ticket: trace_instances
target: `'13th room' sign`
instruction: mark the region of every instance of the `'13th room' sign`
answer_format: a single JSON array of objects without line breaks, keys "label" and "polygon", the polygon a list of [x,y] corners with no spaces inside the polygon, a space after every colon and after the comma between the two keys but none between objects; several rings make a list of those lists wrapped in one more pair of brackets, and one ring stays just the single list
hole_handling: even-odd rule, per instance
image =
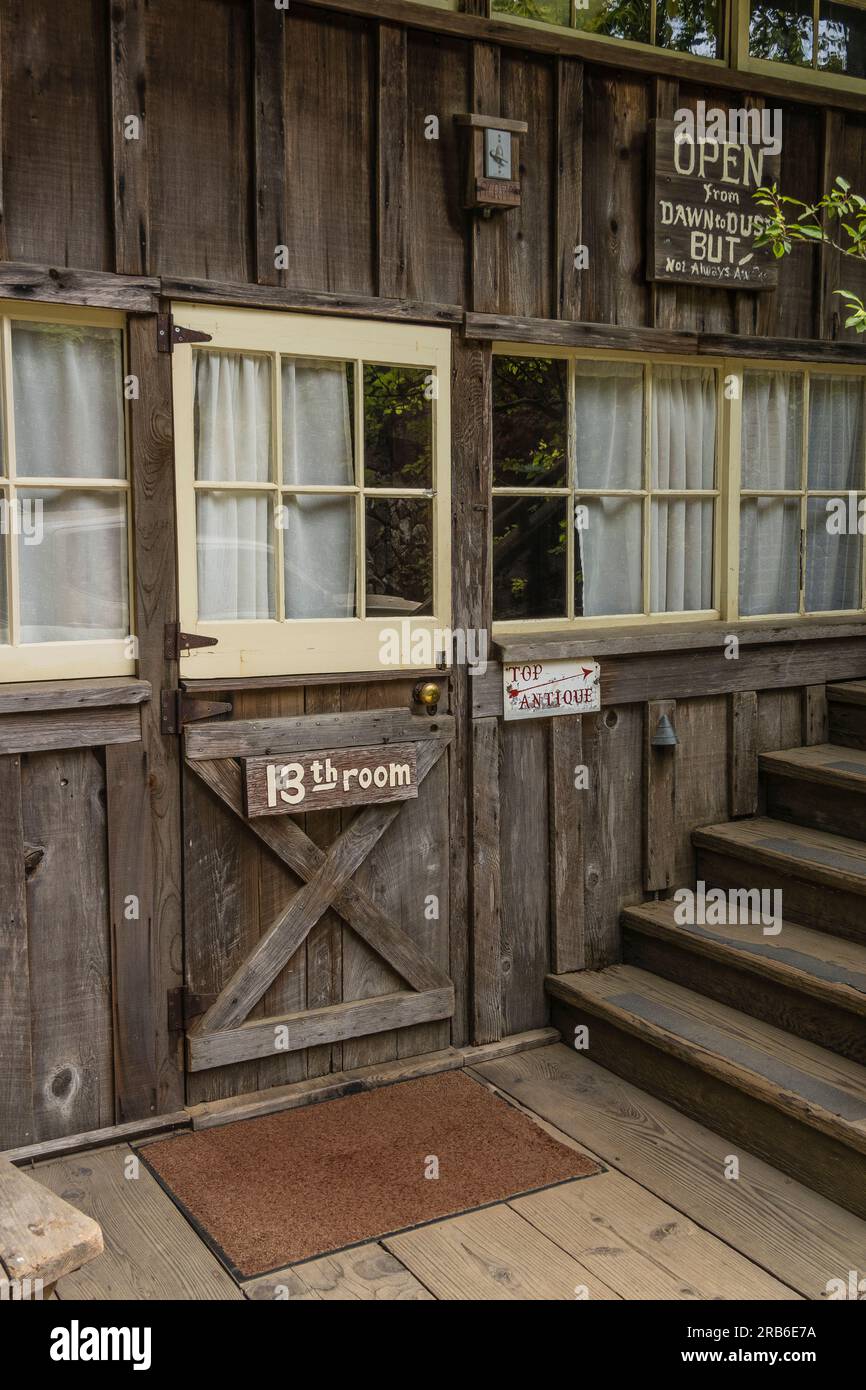
[{"label": "'13th room' sign", "polygon": [[244,763],[246,811],[248,817],[308,812],[337,807],[412,799],[418,796],[415,744],[391,744],[374,747],[318,750],[284,756],[247,758]]}]

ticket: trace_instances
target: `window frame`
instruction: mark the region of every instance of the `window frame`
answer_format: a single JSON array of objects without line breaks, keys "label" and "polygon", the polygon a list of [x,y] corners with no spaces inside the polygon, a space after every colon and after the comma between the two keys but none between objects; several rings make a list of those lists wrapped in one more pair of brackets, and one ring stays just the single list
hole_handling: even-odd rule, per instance
[{"label": "window frame", "polygon": [[[10,642],[0,643],[0,683],[34,680],[96,678],[135,675],[136,669],[133,638],[135,633],[134,546],[129,406],[124,387],[129,364],[125,314],[121,311],[68,305],[3,299],[0,306],[3,462],[0,466],[0,494],[12,500],[19,491],[48,488],[78,492],[109,491],[125,493],[128,617],[129,632],[126,638],[67,640],[27,643],[16,641],[20,624],[20,586],[16,558],[18,538],[4,537]],[[125,472],[122,478],[89,478],[78,475],[56,479],[41,475],[18,477],[15,465],[14,389],[11,341],[13,321],[118,329],[121,335],[122,373],[118,386],[123,407]]]},{"label": "window frame", "polygon": [[[749,51],[749,35],[752,0],[727,0],[733,8],[733,22],[730,27],[731,39],[731,66],[739,71],[812,84],[833,90],[844,90],[863,93],[866,89],[866,78],[847,75],[817,67],[818,29],[815,23],[813,64],[809,66],[801,66],[781,61],[753,57]],[[858,10],[866,9],[866,0],[837,0],[841,5]],[[817,21],[821,0],[813,0],[813,19]]]},{"label": "window frame", "polygon": [[[563,25],[547,20],[537,20],[496,9],[491,1],[490,20],[517,25],[539,31],[567,33],[594,43],[622,48],[647,55],[660,54],[704,67],[709,77],[710,72],[731,66],[731,7],[741,3],[749,4],[751,0],[718,0],[723,10],[721,28],[721,55],[713,58],[676,49],[662,47],[653,40],[649,42],[593,33],[570,24]],[[650,33],[654,36],[656,29],[657,0],[651,0],[650,11]],[[572,18],[575,12],[576,0],[571,0],[570,11]]]},{"label": "window frame", "polygon": [[[740,527],[742,447],[742,379],[744,371],[778,371],[790,374],[858,377],[866,384],[866,366],[744,356],[734,358],[699,354],[674,354],[553,346],[497,341],[491,346],[495,356],[639,363],[644,366],[644,461],[650,456],[651,392],[646,390],[646,364],[713,367],[717,373],[715,514],[713,528],[713,608],[701,610],[581,617],[492,620],[493,637],[548,632],[584,634],[606,629],[648,624],[658,628],[686,624],[735,623],[752,626],[807,623],[831,618],[866,619],[866,537],[861,537],[861,607],[813,612],[805,611],[805,570],[799,575],[799,612],[749,616],[739,615]],[[651,500],[660,490],[616,489],[617,495],[646,498],[644,505],[642,584],[645,603],[650,584],[648,558]],[[548,489],[571,498],[572,513],[569,526],[568,575],[569,602],[573,604],[574,502],[593,491],[571,487]],[[847,496],[847,490],[805,489],[801,499],[801,550],[805,543],[802,521],[809,496]],[[807,477],[808,388],[804,389],[802,477]],[[569,477],[573,477],[573,415],[570,371],[569,376]],[[545,492],[544,488],[499,489],[491,484],[491,498],[516,492],[535,495]],[[863,459],[863,486],[854,490],[866,497],[866,457]],[[749,489],[747,495],[768,496],[773,490]],[[737,379],[736,391],[729,392],[730,380]],[[706,490],[697,489],[694,496],[707,496]],[[491,545],[491,584],[493,573],[493,550]]]},{"label": "window frame", "polygon": [[[172,375],[178,529],[178,579],[180,626],[184,632],[217,639],[216,645],[192,650],[181,655],[181,676],[188,679],[305,676],[366,672],[380,668],[382,633],[409,622],[409,635],[400,652],[411,654],[414,633],[429,632],[431,649],[437,633],[451,627],[450,463],[451,459],[450,385],[451,331],[447,328],[275,310],[182,304],[173,305],[173,312],[181,325],[210,335],[208,343],[174,345]],[[315,619],[199,619],[195,494],[211,484],[196,484],[195,465],[193,354],[199,350],[236,352],[355,363],[355,480],[350,487],[291,486],[282,492],[335,493],[356,497],[356,577],[363,545],[363,496],[429,497],[432,509],[433,614],[425,616],[363,617]],[[432,402],[432,487],[370,488],[363,480],[362,363],[427,368],[436,374],[437,392]],[[272,425],[277,449],[281,411],[279,371],[271,370]],[[274,545],[275,598],[282,589],[281,551]],[[411,671],[429,668],[429,660],[396,664],[390,669]],[[280,495],[275,480],[246,488]],[[365,596],[356,585],[356,594],[363,605]],[[283,611],[278,597],[276,613]]]}]

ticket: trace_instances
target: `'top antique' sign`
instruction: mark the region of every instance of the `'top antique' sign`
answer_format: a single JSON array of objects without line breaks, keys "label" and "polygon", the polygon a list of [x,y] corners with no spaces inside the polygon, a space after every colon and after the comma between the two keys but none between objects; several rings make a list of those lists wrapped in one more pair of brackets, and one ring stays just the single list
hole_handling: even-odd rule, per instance
[{"label": "'top antique' sign", "polygon": [[777,281],[777,264],[769,248],[755,249],[753,243],[764,222],[763,211],[752,197],[758,188],[778,181],[779,155],[763,146],[745,142],[685,136],[671,120],[653,121],[650,139],[651,162],[648,252],[648,279],[752,290],[774,288]]}]

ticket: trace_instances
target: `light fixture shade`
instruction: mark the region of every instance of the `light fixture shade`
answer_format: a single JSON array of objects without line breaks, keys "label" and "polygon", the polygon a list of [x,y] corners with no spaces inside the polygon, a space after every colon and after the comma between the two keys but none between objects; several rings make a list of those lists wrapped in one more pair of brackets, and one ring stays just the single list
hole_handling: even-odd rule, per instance
[{"label": "light fixture shade", "polygon": [[668,715],[661,715],[651,740],[651,746],[661,748],[674,747],[678,745],[678,739]]}]

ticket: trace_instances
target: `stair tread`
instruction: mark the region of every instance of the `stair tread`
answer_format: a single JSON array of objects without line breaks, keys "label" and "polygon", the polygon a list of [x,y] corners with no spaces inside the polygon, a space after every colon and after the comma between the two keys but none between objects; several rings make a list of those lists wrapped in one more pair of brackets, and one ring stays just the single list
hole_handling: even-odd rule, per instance
[{"label": "stair tread", "polygon": [[699,951],[735,961],[739,966],[772,976],[784,983],[804,986],[811,991],[866,1015],[866,946],[786,921],[777,935],[764,935],[760,924],[728,923],[721,925],[679,923],[674,919],[678,905],[672,898],[626,909],[622,916],[626,923]]},{"label": "stair tread", "polygon": [[866,750],[852,749],[827,743],[761,754],[759,760],[762,769],[779,775],[792,776],[836,786],[847,786],[855,789],[866,790]]},{"label": "stair tread", "polygon": [[752,819],[736,821],[703,827],[693,832],[692,839],[695,845],[720,851],[734,852],[755,862],[784,866],[793,872],[800,870],[799,876],[866,894],[866,842],[767,817],[757,817]]},{"label": "stair tread", "polygon": [[866,1070],[860,1065],[698,993],[630,965],[616,965],[599,972],[580,972],[547,978],[549,991],[567,1002],[600,1006],[606,1014],[615,1013],[620,1020],[630,1019],[638,1031],[685,1051],[690,1061],[771,1104],[838,1136],[860,1151],[866,1151]]},{"label": "stair tread", "polygon": [[849,681],[836,683],[827,686],[827,694],[828,700],[861,705],[866,705],[866,681]]}]

